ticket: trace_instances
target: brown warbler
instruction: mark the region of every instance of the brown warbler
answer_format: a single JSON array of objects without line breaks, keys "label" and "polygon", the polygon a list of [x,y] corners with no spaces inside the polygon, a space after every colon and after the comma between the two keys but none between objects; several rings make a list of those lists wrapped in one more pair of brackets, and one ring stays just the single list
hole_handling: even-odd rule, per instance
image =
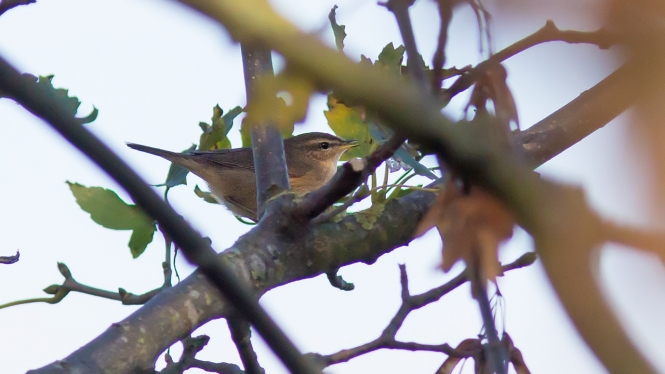
[{"label": "brown warbler", "polygon": [[[233,213],[256,221],[257,202],[256,181],[252,149],[244,148],[178,153],[131,143],[127,143],[131,148],[159,156],[187,169],[207,182],[213,195]],[[320,188],[332,178],[336,171],[337,163],[344,151],[359,144],[353,140],[347,141],[326,133],[313,132],[295,136],[284,140],[284,147],[290,183],[293,192],[299,196]]]}]

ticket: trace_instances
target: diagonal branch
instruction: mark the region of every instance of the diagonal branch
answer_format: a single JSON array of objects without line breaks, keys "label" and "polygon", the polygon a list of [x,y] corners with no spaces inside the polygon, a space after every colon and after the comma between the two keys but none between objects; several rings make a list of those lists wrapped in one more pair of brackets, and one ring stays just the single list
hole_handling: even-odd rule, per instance
[{"label": "diagonal branch", "polygon": [[22,5],[26,5],[34,3],[36,3],[36,0],[0,0],[0,16],[9,10],[18,6]]}]

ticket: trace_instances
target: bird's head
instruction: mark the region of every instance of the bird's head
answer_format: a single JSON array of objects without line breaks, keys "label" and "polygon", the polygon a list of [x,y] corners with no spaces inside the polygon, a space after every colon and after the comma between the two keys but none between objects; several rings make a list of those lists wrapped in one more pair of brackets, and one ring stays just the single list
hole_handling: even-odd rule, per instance
[{"label": "bird's head", "polygon": [[358,142],[354,140],[344,140],[331,134],[314,132],[299,135],[289,138],[284,141],[285,152],[289,161],[289,167],[298,169],[305,166],[310,167],[314,164],[320,164],[322,169],[327,169],[331,167],[335,167],[341,156],[347,149],[358,146]]}]

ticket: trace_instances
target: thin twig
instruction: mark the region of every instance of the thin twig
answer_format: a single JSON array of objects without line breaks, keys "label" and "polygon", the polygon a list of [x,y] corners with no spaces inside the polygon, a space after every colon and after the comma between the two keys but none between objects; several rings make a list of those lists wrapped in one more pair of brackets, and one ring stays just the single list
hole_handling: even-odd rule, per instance
[{"label": "thin twig", "polygon": [[15,263],[19,261],[20,255],[19,251],[17,250],[16,254],[11,256],[0,256],[0,264],[11,264]]},{"label": "thin twig", "polygon": [[408,57],[407,64],[409,72],[424,92],[428,91],[422,59],[418,51],[412,26],[411,19],[409,15],[409,7],[414,4],[415,0],[387,0],[386,6],[394,15],[396,19]]},{"label": "thin twig", "polygon": [[[410,295],[408,287],[408,278],[405,266],[400,264],[400,276],[402,304],[394,316],[378,338],[368,343],[350,349],[346,349],[330,355],[308,354],[325,367],[347,361],[359,356],[381,349],[398,349],[402,350],[438,352],[453,356],[464,357],[470,357],[478,353],[477,351],[462,351],[454,349],[447,344],[432,345],[409,342],[400,342],[394,338],[409,314],[415,310],[437,301],[446,294],[469,281],[469,273],[468,269],[446,283],[440,286],[419,295]],[[527,253],[511,263],[501,267],[503,273],[530,265],[537,259],[535,253]]]},{"label": "thin twig", "polygon": [[121,159],[103,143],[73,118],[69,111],[58,103],[51,94],[37,84],[25,84],[19,72],[0,56],[0,90],[9,94],[15,101],[50,125],[66,139],[96,163],[116,181],[145,212],[157,221],[160,226],[182,250],[189,261],[198,266],[200,270],[232,305],[250,321],[276,354],[293,373],[315,373],[314,368],[304,360],[296,347],[259,304],[251,289],[239,280],[235,272],[220,258],[207,241],[167,204]]},{"label": "thin twig", "polygon": [[68,267],[63,263],[58,263],[58,269],[65,279],[61,285],[52,285],[44,289],[44,292],[55,295],[49,298],[37,298],[20,300],[0,305],[0,309],[12,306],[30,303],[43,302],[53,304],[60,302],[70,292],[76,292],[113,300],[121,301],[123,305],[142,305],[164,289],[171,286],[164,285],[143,294],[137,295],[127,292],[123,288],[119,288],[118,292],[112,292],[89,286],[80,283],[74,279]]},{"label": "thin twig", "polygon": [[432,67],[433,73],[431,85],[432,93],[437,96],[441,90],[443,78],[443,70],[446,60],[445,52],[448,35],[448,29],[452,14],[453,1],[449,0],[437,0],[440,22],[440,29],[437,43],[437,47],[433,59],[433,65]]},{"label": "thin twig", "polygon": [[215,363],[196,359],[195,357],[207,344],[209,340],[209,336],[203,335],[196,337],[188,337],[182,340],[183,350],[182,356],[178,362],[174,362],[168,353],[165,358],[168,365],[163,370],[158,373],[163,374],[181,374],[191,368],[199,368],[208,372],[212,372],[220,374],[243,374],[247,373],[234,364],[222,363]]},{"label": "thin twig", "polygon": [[507,374],[507,367],[508,357],[503,345],[500,340],[498,334],[494,321],[490,303],[488,298],[486,286],[487,280],[482,272],[482,265],[480,262],[480,256],[476,250],[473,263],[467,270],[471,279],[473,294],[478,303],[488,344],[484,347],[486,359],[491,369],[490,373],[503,374]]},{"label": "thin twig", "polygon": [[227,317],[227,322],[231,335],[233,341],[236,346],[245,370],[246,374],[265,374],[265,370],[259,364],[258,359],[251,342],[251,331],[249,323],[243,318],[236,316]]},{"label": "thin twig", "polygon": [[485,68],[494,64],[502,62],[515,55],[539,44],[555,41],[561,41],[572,44],[584,43],[597,45],[600,49],[606,49],[621,41],[619,36],[610,32],[604,28],[591,32],[584,32],[568,30],[559,30],[552,20],[548,20],[544,26],[534,33],[498,52],[469,71],[464,74],[453,83],[450,88],[443,91],[443,100],[446,104],[451,98],[472,86],[481,75]]}]

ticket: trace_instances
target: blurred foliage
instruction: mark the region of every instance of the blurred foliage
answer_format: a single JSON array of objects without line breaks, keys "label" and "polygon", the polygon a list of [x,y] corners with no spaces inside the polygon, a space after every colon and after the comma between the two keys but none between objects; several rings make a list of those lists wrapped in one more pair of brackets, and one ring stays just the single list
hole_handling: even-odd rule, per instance
[{"label": "blurred foliage", "polygon": [[[27,73],[22,75],[23,84],[30,85],[36,84],[38,89],[47,92],[49,96],[63,108],[81,125],[93,122],[98,117],[98,109],[94,107],[90,114],[84,117],[76,117],[79,107],[81,103],[77,97],[69,95],[68,89],[59,88],[55,88],[52,83],[54,75],[42,76],[36,77]],[[7,98],[12,99],[11,96],[0,91],[0,98]]]}]

